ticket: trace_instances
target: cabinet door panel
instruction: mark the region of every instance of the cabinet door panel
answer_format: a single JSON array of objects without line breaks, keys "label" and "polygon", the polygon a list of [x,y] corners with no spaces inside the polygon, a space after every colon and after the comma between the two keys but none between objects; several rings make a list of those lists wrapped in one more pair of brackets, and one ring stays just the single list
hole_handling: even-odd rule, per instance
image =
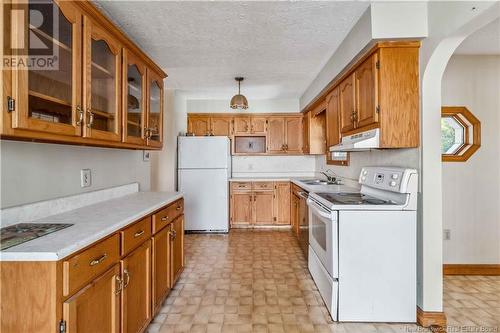
[{"label": "cabinet door panel", "polygon": [[341,140],[340,130],[340,126],[339,101],[339,87],[337,87],[326,97],[327,105],[326,123],[327,139],[327,152],[329,147],[334,146],[339,144]]},{"label": "cabinet door panel", "polygon": [[265,134],[267,131],[267,119],[264,117],[252,117],[251,120],[251,133],[254,134]]},{"label": "cabinet door panel", "polygon": [[[33,1],[27,3],[19,3],[16,8],[24,9],[24,15],[11,15],[11,25],[20,31],[13,35],[12,44],[21,46],[19,51],[13,51],[13,56],[20,55],[28,55],[28,61],[35,61],[40,58],[52,60],[57,55],[57,62],[50,61],[54,66],[41,67],[33,66],[27,69],[12,70],[12,96],[16,102],[16,108],[13,112],[11,127],[70,136],[81,136],[80,114],[83,118],[81,95],[81,73],[82,69],[81,52],[81,39],[82,13],[74,3],[62,1],[39,4]],[[36,13],[41,12],[48,17],[53,14],[58,16],[58,30],[47,29],[47,25],[38,26]],[[40,55],[40,50],[36,44],[41,44],[54,51],[54,55]],[[35,43],[28,43],[28,36],[33,39]],[[31,25],[25,23],[34,21]],[[36,45],[31,49],[30,44]]]},{"label": "cabinet door panel", "polygon": [[184,215],[181,215],[172,222],[170,226],[171,232],[171,288],[175,284],[183,270],[184,266]]},{"label": "cabinet door panel", "polygon": [[284,150],[285,140],[285,122],[284,118],[268,118],[268,133],[267,137],[268,143],[268,152],[275,153],[284,153],[285,149]]},{"label": "cabinet door panel", "polygon": [[121,103],[120,99],[121,83],[121,46],[117,41],[116,37],[112,35],[96,23],[92,21],[88,16],[84,16],[84,34],[83,51],[85,68],[83,75],[83,95],[85,108],[84,117],[84,136],[102,140],[121,141]]},{"label": "cabinet door panel", "polygon": [[117,333],[121,330],[119,321],[120,315],[120,294],[118,281],[120,276],[120,270],[119,265],[115,265],[109,270],[63,303],[63,317],[66,322],[68,333],[84,333],[107,332]]},{"label": "cabinet door panel", "polygon": [[276,224],[290,224],[290,182],[276,182],[275,185],[275,208]]},{"label": "cabinet door panel", "polygon": [[235,117],[234,120],[234,134],[237,135],[247,134],[251,132],[251,126],[250,117]]},{"label": "cabinet door panel", "polygon": [[211,131],[212,135],[217,136],[228,136],[232,135],[232,118],[228,117],[212,117],[211,120]]},{"label": "cabinet door panel", "polygon": [[188,127],[189,133],[191,133],[195,135],[196,136],[206,136],[210,135],[210,118],[208,117],[189,117],[188,122]]},{"label": "cabinet door panel", "polygon": [[142,145],[146,145],[146,135],[145,131],[146,115],[146,68],[139,58],[124,48],[123,53],[123,85],[122,89],[123,99],[122,103],[124,111],[123,134],[123,141]]},{"label": "cabinet door panel", "polygon": [[362,63],[359,68],[355,72],[356,98],[356,109],[357,113],[356,120],[356,127],[362,127],[378,122],[378,115],[376,111],[378,103],[378,78],[376,66],[377,60],[378,58],[376,53]]},{"label": "cabinet door panel", "polygon": [[354,124],[353,120],[355,108],[355,99],[354,78],[354,74],[351,75],[339,84],[339,108],[340,114],[341,134],[354,129]]},{"label": "cabinet door panel", "polygon": [[122,322],[123,332],[132,333],[140,332],[150,320],[151,316],[151,241],[149,240],[122,260],[122,276],[123,282],[122,301],[123,311]]},{"label": "cabinet door panel", "polygon": [[298,153],[302,152],[302,140],[303,142],[302,135],[302,117],[295,117],[293,118],[286,118],[286,135],[285,146],[286,152],[291,153]]},{"label": "cabinet door panel", "polygon": [[231,225],[248,225],[252,223],[252,201],[253,197],[251,192],[233,192],[231,195]]},{"label": "cabinet door panel", "polygon": [[163,80],[160,76],[149,70],[148,69],[147,82],[147,140],[148,146],[157,147],[157,148],[162,147],[163,141],[163,90]]},{"label": "cabinet door panel", "polygon": [[267,191],[265,192],[254,192],[253,199],[253,209],[254,211],[253,218],[254,216],[253,223],[257,225],[261,224],[269,225],[274,223],[274,210],[273,199],[274,195],[273,191]]},{"label": "cabinet door panel", "polygon": [[171,267],[170,248],[170,228],[166,227],[156,234],[154,235],[153,239],[153,309],[155,310],[159,308],[164,297],[170,289],[170,271]]}]

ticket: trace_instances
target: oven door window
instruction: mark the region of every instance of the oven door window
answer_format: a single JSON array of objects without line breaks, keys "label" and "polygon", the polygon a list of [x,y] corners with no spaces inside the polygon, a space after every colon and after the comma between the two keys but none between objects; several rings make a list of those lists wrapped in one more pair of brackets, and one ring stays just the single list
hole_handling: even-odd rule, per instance
[{"label": "oven door window", "polygon": [[321,218],[314,214],[311,214],[312,216],[311,226],[312,230],[312,235],[317,244],[321,247],[324,252],[327,252],[327,230],[325,221],[321,219]]}]

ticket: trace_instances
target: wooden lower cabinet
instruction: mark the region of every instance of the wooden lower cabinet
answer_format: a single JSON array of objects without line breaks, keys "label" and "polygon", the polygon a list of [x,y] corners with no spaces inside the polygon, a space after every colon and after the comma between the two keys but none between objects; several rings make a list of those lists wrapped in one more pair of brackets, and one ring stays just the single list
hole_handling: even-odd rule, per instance
[{"label": "wooden lower cabinet", "polygon": [[65,322],[67,333],[86,333],[107,332],[116,333],[120,332],[120,298],[121,280],[120,267],[118,263],[101,276],[97,278],[63,303],[63,319]]},{"label": "wooden lower cabinet", "polygon": [[165,295],[169,292],[171,285],[170,281],[171,251],[170,231],[170,227],[166,227],[157,233],[152,239],[152,259],[153,277],[152,300],[153,312],[157,311],[161,305]]},{"label": "wooden lower cabinet", "polygon": [[249,227],[263,225],[290,225],[290,182],[233,182],[231,186],[230,213],[231,227]]},{"label": "wooden lower cabinet", "polygon": [[183,270],[184,266],[184,215],[182,215],[177,218],[170,224],[171,246],[171,287],[175,284]]},{"label": "wooden lower cabinet", "polygon": [[148,240],[121,261],[122,271],[122,333],[131,333],[142,332],[148,324],[151,318],[151,241]]}]

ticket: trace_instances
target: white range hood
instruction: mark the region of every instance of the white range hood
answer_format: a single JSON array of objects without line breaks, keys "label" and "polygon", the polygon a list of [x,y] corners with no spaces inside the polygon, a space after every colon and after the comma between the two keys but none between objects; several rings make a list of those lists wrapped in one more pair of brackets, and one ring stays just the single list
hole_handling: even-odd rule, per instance
[{"label": "white range hood", "polygon": [[352,135],[343,137],[340,144],[330,147],[329,150],[331,152],[342,152],[359,151],[363,151],[372,149],[376,149],[380,147],[380,137],[379,133],[380,131],[379,128]]}]

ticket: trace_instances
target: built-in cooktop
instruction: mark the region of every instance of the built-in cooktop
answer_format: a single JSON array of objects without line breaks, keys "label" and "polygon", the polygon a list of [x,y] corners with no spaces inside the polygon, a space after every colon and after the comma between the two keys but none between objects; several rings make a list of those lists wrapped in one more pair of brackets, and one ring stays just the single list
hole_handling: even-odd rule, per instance
[{"label": "built-in cooktop", "polygon": [[395,205],[395,203],[390,201],[384,200],[369,196],[359,193],[317,193],[317,195],[333,204],[340,205]]},{"label": "built-in cooktop", "polygon": [[1,228],[0,231],[0,250],[4,250],[6,249],[23,243],[46,235],[68,227],[74,225],[72,224],[46,223],[21,223]]}]

